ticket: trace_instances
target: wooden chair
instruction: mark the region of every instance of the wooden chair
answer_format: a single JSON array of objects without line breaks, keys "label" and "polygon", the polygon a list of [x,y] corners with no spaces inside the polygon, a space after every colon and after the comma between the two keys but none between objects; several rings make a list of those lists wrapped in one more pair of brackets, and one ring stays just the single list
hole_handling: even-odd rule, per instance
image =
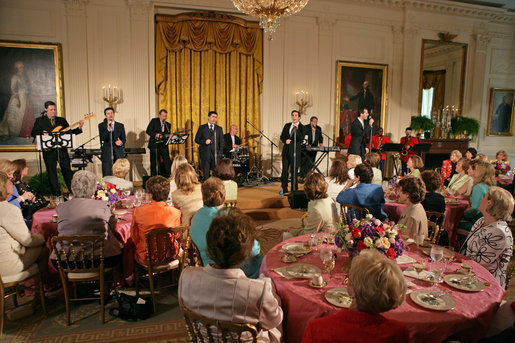
[{"label": "wooden chair", "polygon": [[[65,299],[67,321],[67,325],[70,325],[70,302],[97,300],[100,300],[102,323],[105,323],[105,272],[112,272],[112,268],[104,268],[104,247],[105,235],[88,235],[80,236],[76,236],[56,236],[52,238],[52,244],[58,266],[59,273],[63,287]],[[96,283],[97,281],[100,286],[100,297],[77,297],[76,283]],[[73,286],[73,297],[70,297],[69,284]]]},{"label": "wooden chair", "polygon": [[227,208],[235,208],[237,204],[237,200],[226,200],[224,204],[224,207]]},{"label": "wooden chair", "polygon": [[25,270],[17,274],[6,276],[0,276],[0,312],[1,316],[0,321],[0,337],[2,337],[5,311],[5,300],[14,295],[13,301],[16,308],[18,306],[17,299],[19,289],[33,290],[32,288],[23,286],[23,283],[31,279],[35,280],[34,288],[37,288],[39,291],[41,304],[44,315],[46,316],[47,314],[44,295],[44,291],[39,270],[37,264],[34,264]]},{"label": "wooden chair", "polygon": [[[156,311],[154,276],[179,269],[179,275],[184,267],[190,239],[189,226],[181,226],[174,228],[156,229],[148,231],[145,236],[147,257],[145,262],[139,261],[136,257],[135,276],[136,295],[139,296],[139,269],[143,269],[145,272],[144,276],[148,276],[149,280],[150,291],[152,296],[154,311]],[[165,287],[171,286],[171,284]]]},{"label": "wooden chair", "polygon": [[253,342],[256,343],[257,341],[258,330],[254,325],[246,323],[236,323],[208,318],[198,314],[188,309],[181,302],[180,306],[186,322],[189,335],[192,342],[219,342],[221,337],[222,342],[226,343],[231,342],[248,342],[251,337]]},{"label": "wooden chair", "polygon": [[340,216],[340,222],[341,222],[346,225],[350,225],[352,223],[353,219],[357,219],[359,220],[366,217],[367,214],[369,214],[369,210],[366,208],[344,203],[340,205],[341,209]]},{"label": "wooden chair", "polygon": [[440,212],[436,212],[426,211],[426,214],[428,222],[428,235],[427,239],[431,241],[434,244],[438,244],[440,239],[441,234],[444,230],[443,225],[445,218],[445,214]]},{"label": "wooden chair", "polygon": [[190,239],[189,246],[187,252],[188,250],[188,255],[185,262],[185,265],[190,266],[198,266],[202,267],[203,265],[202,257],[201,256],[198,248],[191,238]]}]

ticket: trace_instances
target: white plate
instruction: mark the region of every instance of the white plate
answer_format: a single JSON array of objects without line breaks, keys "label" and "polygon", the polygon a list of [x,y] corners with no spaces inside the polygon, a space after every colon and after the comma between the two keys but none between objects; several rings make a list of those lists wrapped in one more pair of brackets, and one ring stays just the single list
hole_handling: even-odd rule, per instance
[{"label": "white plate", "polygon": [[311,251],[311,247],[307,247],[307,249],[305,249],[302,242],[293,242],[289,243],[285,243],[281,248],[281,251],[291,254],[305,254]]},{"label": "white plate", "polygon": [[459,274],[449,274],[444,277],[444,282],[450,286],[457,289],[466,291],[471,292],[477,292],[481,291],[485,289],[484,283],[477,279],[472,276],[465,275]]},{"label": "white plate", "polygon": [[317,275],[321,275],[321,269],[316,266],[309,264],[300,263],[296,263],[296,264],[289,265],[285,267],[285,272],[290,276],[294,278],[306,278],[311,279]]},{"label": "white plate", "polygon": [[129,213],[127,210],[114,210],[112,213],[116,215],[123,215]]},{"label": "white plate", "polygon": [[335,306],[345,308],[349,308],[352,302],[352,299],[348,293],[347,288],[335,288],[328,290],[325,294],[325,299],[331,304]]},{"label": "white plate", "polygon": [[433,310],[442,311],[447,311],[453,309],[456,305],[455,301],[450,297],[446,295],[441,295],[433,299],[429,298],[428,295],[432,292],[429,290],[417,290],[410,293],[410,298],[418,305],[425,308]]}]

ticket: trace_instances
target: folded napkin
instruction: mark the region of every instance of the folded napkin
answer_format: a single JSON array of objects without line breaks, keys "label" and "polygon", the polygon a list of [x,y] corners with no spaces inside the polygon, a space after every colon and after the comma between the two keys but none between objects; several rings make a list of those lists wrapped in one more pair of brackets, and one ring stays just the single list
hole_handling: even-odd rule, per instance
[{"label": "folded napkin", "polygon": [[411,277],[417,279],[423,280],[427,280],[428,276],[430,276],[432,272],[425,270],[419,273],[418,275],[414,268],[410,268],[405,270],[404,269],[403,274],[406,276]]},{"label": "folded napkin", "polygon": [[287,279],[302,278],[306,278],[310,279],[317,275],[322,274],[319,268],[315,266],[304,264],[294,264],[287,266],[273,269],[276,273]]},{"label": "folded napkin", "polygon": [[398,264],[407,264],[416,262],[417,261],[409,256],[405,255],[402,255],[396,258],[397,265]]}]

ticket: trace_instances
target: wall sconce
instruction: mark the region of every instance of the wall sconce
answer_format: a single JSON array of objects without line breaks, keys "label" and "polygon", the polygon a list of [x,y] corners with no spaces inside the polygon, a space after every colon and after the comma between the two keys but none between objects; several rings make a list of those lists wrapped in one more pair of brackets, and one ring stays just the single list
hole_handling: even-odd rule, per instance
[{"label": "wall sconce", "polygon": [[302,90],[295,92],[296,99],[296,103],[298,107],[298,109],[302,116],[303,113],[304,115],[304,110],[308,107],[310,106],[310,96],[308,92],[303,90]]},{"label": "wall sconce", "polygon": [[115,105],[119,103],[120,97],[120,91],[117,86],[113,86],[113,88],[110,83],[108,86],[103,86],[102,89],[103,97],[103,101],[107,102],[110,105],[108,106],[114,108],[117,106]]}]

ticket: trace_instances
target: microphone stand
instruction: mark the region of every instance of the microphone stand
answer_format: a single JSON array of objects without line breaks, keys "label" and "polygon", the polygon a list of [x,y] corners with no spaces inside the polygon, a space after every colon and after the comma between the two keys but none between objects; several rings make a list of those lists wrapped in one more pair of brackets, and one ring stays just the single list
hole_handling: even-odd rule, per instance
[{"label": "microphone stand", "polygon": [[272,181],[273,177],[273,152],[274,146],[278,148],[278,146],[260,130],[250,122],[247,119],[246,121],[245,128],[247,123],[258,132],[260,133],[260,135],[270,142],[271,146],[271,164],[270,177],[270,181]]},{"label": "microphone stand", "polygon": [[[326,176],[330,175],[329,174],[329,152],[327,152],[327,156],[326,171]],[[332,141],[334,145],[334,146],[338,146],[337,145],[336,141],[335,141],[329,136],[322,131],[321,132],[322,134],[328,138],[328,140]]]},{"label": "microphone stand", "polygon": [[[86,159],[84,155],[85,155],[85,145],[97,138],[100,135],[97,135],[95,136],[84,143],[76,148],[77,149],[72,150],[73,152],[80,151],[81,151],[80,154],[82,157],[83,164],[88,160],[91,162],[93,161],[91,159]],[[85,168],[83,167],[79,169],[83,170]]]}]

